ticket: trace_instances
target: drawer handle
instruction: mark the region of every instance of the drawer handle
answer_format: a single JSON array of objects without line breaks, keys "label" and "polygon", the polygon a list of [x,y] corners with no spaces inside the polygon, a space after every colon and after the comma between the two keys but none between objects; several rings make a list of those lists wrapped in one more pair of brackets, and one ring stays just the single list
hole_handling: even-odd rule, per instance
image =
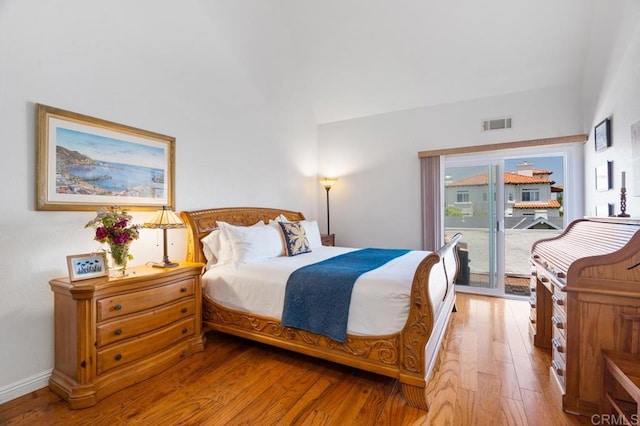
[{"label": "drawer handle", "polygon": [[550,280],[545,276],[540,276],[540,281],[544,283],[546,283]]},{"label": "drawer handle", "polygon": [[564,329],[564,325],[562,321],[557,317],[556,316],[552,316],[552,319],[551,317],[554,326],[559,329]]},{"label": "drawer handle", "polygon": [[122,330],[119,328],[115,330],[114,333],[117,337],[118,336],[122,334]]},{"label": "drawer handle", "polygon": [[533,270],[531,273],[532,276],[535,277],[537,276],[537,270]]},{"label": "drawer handle", "polygon": [[185,313],[189,310],[185,307],[184,307],[181,309],[181,313]]},{"label": "drawer handle", "polygon": [[183,328],[182,330],[182,334],[186,334],[188,332],[188,328]]},{"label": "drawer handle", "polygon": [[529,300],[530,307],[532,308],[536,308],[536,302],[532,300]]},{"label": "drawer handle", "polygon": [[530,291],[531,293],[535,293],[536,292],[536,288],[537,287],[534,286],[530,287]]},{"label": "drawer handle", "polygon": [[114,359],[117,361],[120,361],[122,359],[122,355],[120,354],[116,354],[118,355],[115,355]]},{"label": "drawer handle", "polygon": [[120,311],[122,308],[123,307],[119,304],[118,304],[114,306],[114,308],[116,311]]},{"label": "drawer handle", "polygon": [[559,362],[558,362],[555,360],[552,361],[552,366],[557,375],[562,376],[563,376],[563,371],[562,367]]},{"label": "drawer handle", "polygon": [[556,304],[560,306],[564,305],[565,303],[564,299],[557,297],[556,295],[552,295],[552,301]]},{"label": "drawer handle", "polygon": [[187,288],[185,287],[181,287],[180,290],[180,292],[184,293],[187,292]]},{"label": "drawer handle", "polygon": [[557,338],[553,338],[552,340],[552,344],[557,351],[561,353],[564,353],[564,349],[561,344],[561,343]]}]

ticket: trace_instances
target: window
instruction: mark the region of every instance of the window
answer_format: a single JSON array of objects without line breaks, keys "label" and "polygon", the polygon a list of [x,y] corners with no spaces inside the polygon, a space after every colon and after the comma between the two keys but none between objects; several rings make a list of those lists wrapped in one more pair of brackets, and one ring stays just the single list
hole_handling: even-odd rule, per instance
[{"label": "window", "polygon": [[456,197],[456,202],[459,203],[468,203],[469,201],[469,191],[458,191]]},{"label": "window", "polygon": [[524,188],[523,190],[522,188],[522,201],[525,202],[529,202],[540,201],[540,193],[539,189]]}]

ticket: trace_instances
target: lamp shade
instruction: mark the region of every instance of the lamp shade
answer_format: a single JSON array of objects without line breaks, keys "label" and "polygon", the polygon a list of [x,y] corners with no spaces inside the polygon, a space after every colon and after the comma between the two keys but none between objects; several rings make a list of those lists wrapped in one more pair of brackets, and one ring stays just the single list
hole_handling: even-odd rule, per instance
[{"label": "lamp shade", "polygon": [[337,180],[337,178],[328,177],[324,177],[320,179],[320,183],[324,188],[328,190],[334,185]]},{"label": "lamp shade", "polygon": [[184,223],[174,212],[163,207],[163,209],[157,212],[147,221],[143,225],[144,228],[155,229],[174,229],[185,228],[186,226]]},{"label": "lamp shade", "polygon": [[152,266],[162,268],[169,268],[178,266],[180,264],[173,262],[171,262],[168,257],[167,244],[167,229],[173,229],[186,228],[186,226],[178,216],[172,211],[163,206],[162,210],[155,213],[148,221],[143,224],[143,228],[156,229],[163,229],[163,261],[159,263],[153,263]]}]

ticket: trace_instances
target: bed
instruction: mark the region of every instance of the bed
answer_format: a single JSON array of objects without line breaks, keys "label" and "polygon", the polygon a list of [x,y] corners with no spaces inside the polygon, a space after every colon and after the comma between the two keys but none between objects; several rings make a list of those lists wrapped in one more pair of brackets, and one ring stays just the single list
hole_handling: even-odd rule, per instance
[{"label": "bed", "polygon": [[[419,257],[406,285],[405,301],[398,318],[381,323],[390,323],[391,331],[377,332],[385,328],[368,327],[361,319],[359,328],[351,325],[351,317],[356,305],[356,286],[349,314],[349,326],[344,341],[337,341],[321,334],[281,325],[280,317],[272,310],[255,313],[227,301],[217,300],[215,289],[203,289],[203,327],[205,331],[214,330],[238,336],[398,379],[405,399],[410,405],[428,411],[426,387],[437,365],[451,315],[455,310],[455,277],[458,267],[456,245],[462,236],[458,233],[436,252],[416,252]],[[218,228],[218,222],[248,227],[282,218],[292,222],[308,222],[301,212],[269,208],[237,208],[233,207],[181,212],[181,217],[187,225],[187,261],[207,263],[202,240]],[[353,249],[318,247],[309,254],[310,261],[331,256],[330,249],[337,249],[336,253],[344,253]],[[207,274],[213,270],[216,277],[208,281],[215,282],[224,275],[213,267],[203,275],[203,283],[207,282]],[[235,271],[241,270],[237,263],[227,269]],[[376,314],[368,313],[369,317],[377,317],[381,309],[377,309]],[[366,324],[367,312],[359,314]],[[307,254],[294,257],[300,262]],[[278,258],[276,263],[286,263],[286,260]],[[259,283],[264,292],[265,283]],[[387,272],[391,277],[396,273]]]}]

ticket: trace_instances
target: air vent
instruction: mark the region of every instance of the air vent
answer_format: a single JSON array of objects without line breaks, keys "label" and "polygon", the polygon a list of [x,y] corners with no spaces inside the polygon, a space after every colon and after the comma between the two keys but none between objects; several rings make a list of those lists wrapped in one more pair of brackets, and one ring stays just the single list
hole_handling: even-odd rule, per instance
[{"label": "air vent", "polygon": [[495,130],[508,129],[512,128],[512,118],[498,118],[500,119],[483,120],[482,125],[482,131],[491,131]]}]

